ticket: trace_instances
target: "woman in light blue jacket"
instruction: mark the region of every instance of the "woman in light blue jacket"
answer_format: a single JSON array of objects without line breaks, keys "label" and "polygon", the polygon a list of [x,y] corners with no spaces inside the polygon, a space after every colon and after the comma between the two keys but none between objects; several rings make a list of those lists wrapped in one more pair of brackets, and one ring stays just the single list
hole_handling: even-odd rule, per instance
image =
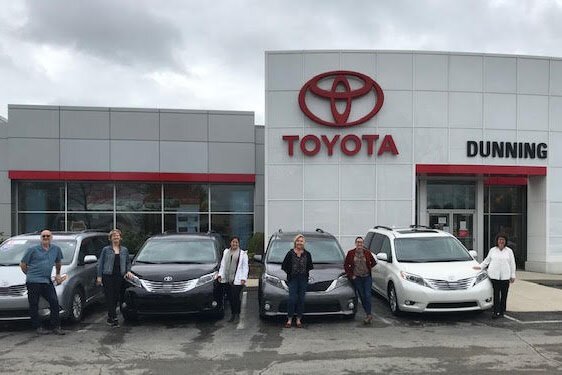
[{"label": "woman in light blue jacket", "polygon": [[123,283],[123,277],[132,278],[133,274],[130,272],[131,266],[128,249],[121,245],[121,231],[117,229],[113,229],[109,234],[111,245],[104,247],[101,252],[97,267],[97,276],[96,283],[103,286],[108,312],[107,324],[114,327],[118,327],[119,325],[116,313],[116,308],[121,299],[121,294]]}]

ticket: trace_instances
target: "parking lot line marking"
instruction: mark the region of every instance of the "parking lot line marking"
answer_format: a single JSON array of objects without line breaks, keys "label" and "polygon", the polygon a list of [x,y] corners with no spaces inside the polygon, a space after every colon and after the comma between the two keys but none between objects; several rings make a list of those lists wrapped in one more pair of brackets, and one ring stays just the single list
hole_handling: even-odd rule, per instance
[{"label": "parking lot line marking", "polygon": [[386,324],[391,325],[392,325],[392,322],[387,319],[382,317],[383,316],[376,315],[372,315],[376,318],[380,320]]},{"label": "parking lot line marking", "polygon": [[506,314],[504,314],[504,317],[510,320],[520,323],[522,323],[521,321],[517,319]]},{"label": "parking lot line marking", "polygon": [[522,321],[513,317],[506,315],[504,315],[504,317],[511,320],[521,324],[539,324],[558,323],[562,323],[562,320],[546,320],[526,321]]},{"label": "parking lot line marking", "polygon": [[242,297],[241,310],[238,324],[236,328],[238,330],[244,329],[245,327],[246,305],[247,307],[247,291],[244,291]]}]

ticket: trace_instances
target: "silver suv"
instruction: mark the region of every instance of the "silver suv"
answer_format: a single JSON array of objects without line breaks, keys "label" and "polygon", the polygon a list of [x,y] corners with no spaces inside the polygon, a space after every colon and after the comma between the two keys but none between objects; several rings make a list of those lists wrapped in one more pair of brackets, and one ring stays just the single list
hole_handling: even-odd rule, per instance
[{"label": "silver suv", "polygon": [[[87,230],[82,232],[53,232],[53,243],[59,246],[62,250],[63,256],[61,273],[67,275],[67,280],[60,285],[55,287],[59,301],[61,317],[76,322],[82,321],[85,306],[104,298],[102,288],[95,285],[96,273],[96,265],[101,249],[109,243],[107,233]],[[29,319],[27,292],[25,284],[26,278],[19,266],[21,259],[27,249],[40,243],[40,233],[24,234],[9,238],[0,245],[0,321]],[[39,305],[39,313],[41,318],[47,318],[50,313],[48,302],[41,298]],[[53,266],[53,276],[55,271]]]}]

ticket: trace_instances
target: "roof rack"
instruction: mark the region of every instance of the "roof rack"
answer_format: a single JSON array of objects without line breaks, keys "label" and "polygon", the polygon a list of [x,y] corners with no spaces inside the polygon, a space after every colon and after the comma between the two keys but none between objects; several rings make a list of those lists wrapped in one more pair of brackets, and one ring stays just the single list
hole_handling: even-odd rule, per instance
[{"label": "roof rack", "polygon": [[425,225],[414,224],[409,226],[409,227],[413,229],[421,228],[426,229],[435,229]]},{"label": "roof rack", "polygon": [[317,228],[314,230],[318,233],[325,233],[322,229],[318,228]]},{"label": "roof rack", "polygon": [[393,229],[387,226],[378,225],[373,228],[375,229],[385,229],[391,231],[393,231]]}]

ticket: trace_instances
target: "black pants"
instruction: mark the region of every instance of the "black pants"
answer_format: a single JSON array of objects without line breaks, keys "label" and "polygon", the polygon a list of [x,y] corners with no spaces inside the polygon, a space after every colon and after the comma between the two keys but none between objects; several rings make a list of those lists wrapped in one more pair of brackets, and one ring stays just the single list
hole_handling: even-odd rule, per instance
[{"label": "black pants", "polygon": [[244,286],[240,285],[226,284],[222,284],[228,300],[230,304],[232,314],[240,314],[241,310],[241,292]]},{"label": "black pants", "polygon": [[38,306],[40,297],[45,298],[49,304],[50,312],[50,317],[52,328],[56,328],[60,327],[59,304],[54,285],[51,283],[27,283],[26,285],[28,293],[29,311],[33,328],[38,329],[41,324],[38,313]]},{"label": "black pants", "polygon": [[493,306],[494,314],[499,314],[503,315],[506,310],[506,304],[508,292],[510,281],[508,280],[499,280],[491,279],[493,290],[494,295]]},{"label": "black pants", "polygon": [[108,314],[108,318],[113,320],[116,319],[116,308],[118,304],[122,299],[122,293],[123,277],[119,274],[115,275],[102,275],[102,280],[104,292]]}]

